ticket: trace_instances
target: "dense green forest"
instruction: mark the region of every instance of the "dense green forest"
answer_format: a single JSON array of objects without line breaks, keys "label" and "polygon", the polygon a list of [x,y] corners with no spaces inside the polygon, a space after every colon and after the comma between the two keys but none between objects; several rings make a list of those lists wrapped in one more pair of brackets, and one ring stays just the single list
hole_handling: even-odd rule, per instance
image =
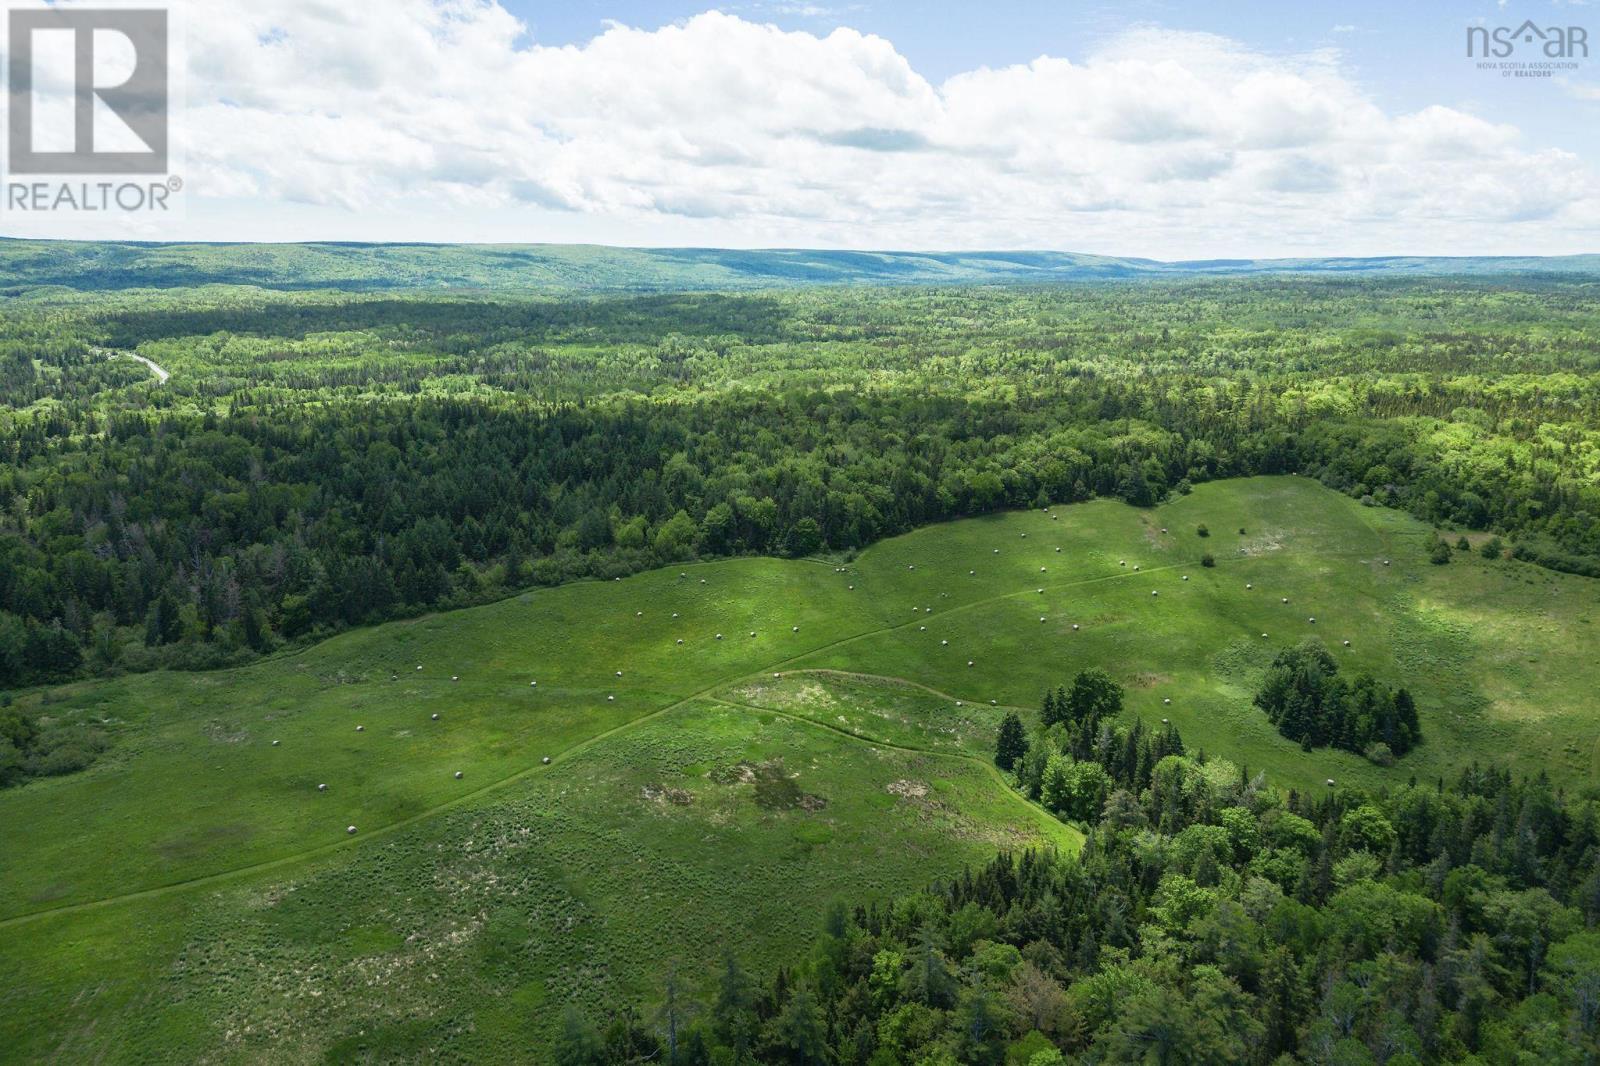
[{"label": "dense green forest", "polygon": [[[1281,791],[1245,769],[1189,750],[1171,727],[1154,734],[1113,724],[1120,694],[1088,670],[1065,693],[1048,695],[1030,752],[1044,750],[1078,782],[1095,781],[1060,812],[1091,829],[1082,854],[1012,853],[914,896],[836,904],[813,943],[762,983],[751,979],[731,952],[718,972],[670,975],[658,1004],[596,1018],[569,1007],[555,1057],[562,1066],[652,1061],[687,1066],[760,1062],[808,1066],[910,1063],[1056,1066],[1066,1063],[1218,1064],[1291,1062],[1412,1064],[1457,1061],[1589,1064],[1600,1055],[1600,804],[1476,765],[1452,781],[1420,782],[1371,794],[1335,785],[1315,796]],[[1026,758],[1018,763],[1018,785],[1037,794]],[[1001,727],[1001,759],[1013,754],[1014,726]]]},{"label": "dense green forest", "polygon": [[[843,552],[935,520],[1110,495],[1140,507],[1214,477],[1297,471],[1371,503],[1402,507],[1441,527],[1494,530],[1525,560],[1600,575],[1600,323],[1593,280],[1528,277],[1481,280],[1234,279],[1043,288],[810,289],[747,295],[685,294],[571,298],[288,293],[233,287],[88,293],[31,288],[5,302],[0,333],[0,687],[154,666],[200,667],[235,662],[361,623],[490,599],[527,584],[610,577],[696,556]],[[135,351],[172,374],[164,383],[123,353]]]}]

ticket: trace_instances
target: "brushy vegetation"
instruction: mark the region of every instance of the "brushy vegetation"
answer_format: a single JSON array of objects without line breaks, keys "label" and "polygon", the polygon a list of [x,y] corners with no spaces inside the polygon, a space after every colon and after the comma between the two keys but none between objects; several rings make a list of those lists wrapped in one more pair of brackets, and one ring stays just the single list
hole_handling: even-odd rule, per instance
[{"label": "brushy vegetation", "polygon": [[0,700],[0,787],[22,783],[32,778],[63,775],[86,768],[109,742],[103,732],[84,722],[65,723],[49,722],[41,725],[36,715],[25,713],[6,698]]},{"label": "brushy vegetation", "polygon": [[[9,300],[0,321],[0,561],[0,686],[120,670],[228,665],[355,625],[483,601],[528,585],[624,574],[695,557],[846,551],[940,519],[1109,495],[1144,507],[1212,478],[1300,471],[1367,502],[1401,507],[1428,521],[1508,535],[1520,559],[1591,575],[1600,556],[1596,375],[1600,333],[1589,280],[1343,281],[1275,279],[1039,290],[883,290],[571,299],[276,293],[227,288],[86,295],[43,292]],[[159,386],[144,368],[107,350],[136,350],[173,373]]]}]

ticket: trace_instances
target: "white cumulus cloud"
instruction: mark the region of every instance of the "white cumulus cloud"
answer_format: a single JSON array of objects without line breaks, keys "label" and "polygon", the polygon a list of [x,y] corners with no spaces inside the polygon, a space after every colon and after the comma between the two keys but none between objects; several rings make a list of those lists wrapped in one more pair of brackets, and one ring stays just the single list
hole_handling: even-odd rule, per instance
[{"label": "white cumulus cloud", "polygon": [[457,218],[463,236],[536,241],[557,218],[563,234],[593,232],[612,243],[661,243],[691,235],[700,243],[942,248],[1043,247],[1165,255],[1571,250],[1594,241],[1600,191],[1593,169],[1573,153],[1529,147],[1516,130],[1446,106],[1392,114],[1376,104],[1330,51],[1269,56],[1222,37],[1142,27],[1070,59],[1052,55],[1000,69],[977,68],[931,84],[888,40],[847,29],[800,33],[714,11],[652,31],[614,23],[582,45],[546,46],[491,0],[209,0],[188,10],[186,145],[193,214],[228,237],[224,204],[248,204],[258,214],[304,206],[364,237],[355,220],[381,217],[395,239],[411,237],[406,219],[428,219],[433,237]]}]

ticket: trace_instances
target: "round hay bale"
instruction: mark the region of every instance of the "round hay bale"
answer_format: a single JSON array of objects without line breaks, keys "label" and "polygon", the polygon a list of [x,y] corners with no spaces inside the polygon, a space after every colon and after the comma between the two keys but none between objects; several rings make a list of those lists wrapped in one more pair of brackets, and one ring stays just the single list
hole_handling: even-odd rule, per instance
[{"label": "round hay bale", "polygon": [[949,642],[946,638],[945,640],[941,640],[941,646],[947,646]]},{"label": "round hay bale", "polygon": [[682,645],[685,641],[681,638],[679,638],[676,642],[677,645]]},{"label": "round hay bale", "polygon": [[271,742],[272,746],[280,746],[280,740],[274,740]]},{"label": "round hay bale", "polygon": [[463,771],[456,771],[454,774],[455,779],[459,780],[463,778]]},{"label": "round hay bale", "polygon": [[356,732],[364,732],[364,726],[360,725],[356,726]]},{"label": "round hay bale", "polygon": [[439,714],[434,712],[431,716],[431,719],[437,721],[439,718]]},{"label": "round hay bale", "polygon": [[1077,623],[1072,625],[1072,630],[1074,631],[1078,631],[1080,627]]},{"label": "round hay bale", "polygon": [[717,633],[714,638],[719,641],[723,639],[723,635],[721,633]]},{"label": "round hay bale", "polygon": [[608,698],[608,702],[616,700],[614,695],[608,695],[607,700]]},{"label": "round hay bale", "polygon": [[800,627],[796,625],[792,627],[792,632],[798,633]]},{"label": "round hay bale", "polygon": [[1347,647],[1351,646],[1351,642],[1348,640],[1344,640],[1342,646]]},{"label": "round hay bale", "polygon": [[347,834],[353,835],[357,832],[357,828],[354,824],[347,827]]},{"label": "round hay bale", "polygon": [[547,755],[542,758],[542,765],[549,765],[551,761],[551,757]]},{"label": "round hay bale", "polygon": [[316,789],[320,792],[326,791],[328,787],[326,783],[319,783]]},{"label": "round hay bale", "polygon": [[967,665],[969,668],[974,666],[974,661],[973,661],[968,660]]}]

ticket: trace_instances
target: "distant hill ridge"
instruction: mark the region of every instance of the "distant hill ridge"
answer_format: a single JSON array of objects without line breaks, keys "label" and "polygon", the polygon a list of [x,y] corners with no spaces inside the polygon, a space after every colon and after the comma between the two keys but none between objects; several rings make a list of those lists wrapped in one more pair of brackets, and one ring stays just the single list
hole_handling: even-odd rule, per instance
[{"label": "distant hill ridge", "polygon": [[910,285],[1022,283],[1042,284],[1104,280],[1288,274],[1387,276],[1600,275],[1600,255],[1322,258],[1193,260],[1174,262],[1059,252],[1020,251],[894,252],[789,249],[631,248],[584,245],[459,245],[354,243],[260,244],[43,241],[0,238],[0,293],[12,295],[46,286],[91,290],[234,284],[279,288],[338,288],[355,290],[474,289],[580,292],[745,289],[837,284]]}]

